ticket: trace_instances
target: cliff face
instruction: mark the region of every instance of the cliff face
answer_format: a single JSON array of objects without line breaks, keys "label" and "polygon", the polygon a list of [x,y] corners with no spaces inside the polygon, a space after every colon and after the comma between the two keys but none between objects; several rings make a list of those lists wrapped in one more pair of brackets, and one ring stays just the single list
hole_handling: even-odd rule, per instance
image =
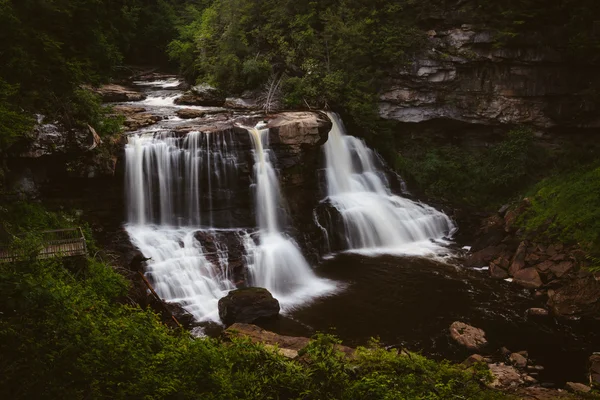
[{"label": "cliff face", "polygon": [[443,30],[428,30],[429,49],[418,56],[410,66],[392,74],[386,87],[380,92],[379,113],[382,118],[409,123],[417,123],[442,119],[485,125],[528,125],[540,130],[567,128],[600,128],[600,117],[593,94],[600,81],[593,65],[578,65],[571,63],[563,57],[557,48],[541,47],[539,37],[527,37],[509,45],[497,46],[494,32],[477,29],[470,25],[463,24],[459,27]]}]

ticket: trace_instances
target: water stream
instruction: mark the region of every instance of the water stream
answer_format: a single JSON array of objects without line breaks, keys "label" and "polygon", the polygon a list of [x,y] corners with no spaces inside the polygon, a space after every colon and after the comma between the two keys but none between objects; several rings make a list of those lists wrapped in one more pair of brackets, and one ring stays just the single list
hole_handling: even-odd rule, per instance
[{"label": "water stream", "polygon": [[[427,205],[413,201],[392,193],[384,173],[376,165],[377,159],[372,150],[368,148],[362,140],[345,134],[343,124],[338,115],[329,113],[333,126],[325,143],[326,167],[327,197],[324,201],[329,203],[335,208],[335,216],[329,215],[328,220],[319,223],[331,232],[327,237],[332,237],[331,231],[343,233],[341,248],[366,253],[386,253],[418,255],[430,255],[443,250],[448,238],[455,229],[453,222],[443,213]],[[341,224],[334,222],[337,216],[341,217]]]}]

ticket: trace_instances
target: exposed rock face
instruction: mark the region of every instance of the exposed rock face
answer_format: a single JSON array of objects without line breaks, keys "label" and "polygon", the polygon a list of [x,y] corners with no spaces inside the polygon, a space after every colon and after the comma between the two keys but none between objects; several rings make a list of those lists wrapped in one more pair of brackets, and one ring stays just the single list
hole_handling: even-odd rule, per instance
[{"label": "exposed rock face", "polygon": [[220,319],[228,326],[237,322],[248,323],[253,322],[260,318],[271,318],[277,316],[280,310],[279,302],[275,299],[267,289],[261,288],[246,288],[231,291],[226,297],[220,299],[218,305]]},{"label": "exposed rock face", "polygon": [[451,336],[456,342],[470,350],[475,351],[482,349],[488,343],[485,337],[485,332],[482,330],[466,324],[462,322],[456,321],[450,327],[450,332]]},{"label": "exposed rock face", "polygon": [[24,158],[37,158],[45,156],[60,154],[64,154],[68,152],[83,152],[92,150],[101,144],[101,140],[95,131],[91,126],[81,129],[68,129],[59,123],[44,124],[42,115],[38,117],[39,124],[37,124],[29,135],[29,143],[26,149],[20,156]]},{"label": "exposed rock face", "polygon": [[207,84],[201,84],[191,88],[190,92],[185,93],[184,95],[175,100],[175,104],[184,105],[209,106],[214,106],[219,107],[223,106],[226,100],[225,96],[217,89]]},{"label": "exposed rock face", "polygon": [[596,105],[581,95],[582,91],[590,85],[590,79],[598,81],[589,67],[576,67],[562,59],[559,52],[538,46],[536,38],[531,37],[509,47],[496,47],[494,33],[487,31],[477,31],[467,24],[459,28],[440,31],[431,31],[428,51],[417,58],[410,67],[403,70],[389,82],[389,87],[380,94],[379,114],[383,118],[412,123],[438,119],[449,119],[476,124],[492,125],[507,124],[513,125],[526,124],[541,128],[560,126],[581,127],[600,127],[600,118],[594,113]]},{"label": "exposed rock face", "polygon": [[95,93],[99,94],[104,102],[124,102],[139,101],[144,100],[147,96],[143,93],[138,92],[127,88],[123,86],[114,84],[110,84],[95,88],[91,88]]}]

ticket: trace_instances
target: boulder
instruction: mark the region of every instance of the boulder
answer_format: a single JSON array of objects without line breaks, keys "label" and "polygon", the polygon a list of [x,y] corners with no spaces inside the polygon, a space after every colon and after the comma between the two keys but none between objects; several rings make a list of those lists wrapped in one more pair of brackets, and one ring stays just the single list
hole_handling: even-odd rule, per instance
[{"label": "boulder", "polygon": [[329,130],[331,129],[332,123],[324,114],[312,112],[285,112],[279,114],[268,122],[268,128],[276,133],[280,143],[290,146],[299,150],[301,146],[314,146],[322,144],[326,142]]},{"label": "boulder", "polygon": [[207,84],[200,84],[191,88],[191,90],[175,100],[175,104],[184,105],[207,106],[213,106],[220,107],[224,105],[226,98],[221,92],[221,91]]},{"label": "boulder", "polygon": [[567,382],[565,385],[565,389],[573,393],[588,393],[592,390],[591,389],[590,387],[581,383]]},{"label": "boulder", "polygon": [[547,260],[543,262],[536,265],[535,267],[539,272],[543,272],[544,273],[549,271],[551,267],[555,266],[554,265],[554,262],[550,260]]},{"label": "boulder", "polygon": [[266,288],[244,288],[229,292],[227,296],[220,299],[218,303],[219,315],[225,325],[231,325],[237,322],[250,323],[262,318],[270,318],[275,317],[279,314],[280,308],[279,303]]},{"label": "boulder", "polygon": [[205,116],[207,112],[197,109],[185,108],[183,109],[177,110],[176,115],[177,113],[177,116],[183,119],[188,119],[201,118]]},{"label": "boulder", "polygon": [[589,357],[589,373],[590,383],[592,386],[596,386],[600,385],[600,353],[596,353]]},{"label": "boulder", "polygon": [[476,363],[480,363],[485,362],[485,358],[482,356],[478,354],[474,354],[470,356],[467,359],[461,363],[467,367],[470,367],[476,364]]},{"label": "boulder", "polygon": [[518,353],[512,353],[509,357],[509,359],[512,365],[520,369],[524,369],[527,365],[527,358],[524,356]]},{"label": "boulder", "polygon": [[594,316],[600,315],[600,282],[591,277],[575,279],[555,290],[548,290],[548,305],[553,314],[563,317]]},{"label": "boulder", "polygon": [[541,287],[543,283],[539,274],[536,268],[528,268],[517,271],[514,276],[514,282],[524,287],[531,289],[535,289]]},{"label": "boulder", "polygon": [[512,366],[507,365],[503,363],[497,364],[488,364],[493,380],[490,384],[490,387],[498,389],[505,389],[514,388],[523,385],[525,382],[522,377],[518,370]]},{"label": "boulder", "polygon": [[114,84],[108,84],[97,88],[92,88],[92,91],[96,93],[101,96],[103,102],[122,102],[139,101],[144,100],[147,96],[143,93],[138,92],[127,88],[123,86]]},{"label": "boulder", "polygon": [[452,323],[449,329],[451,337],[458,343],[470,350],[475,351],[482,349],[488,343],[485,337],[485,332],[481,329],[469,325],[459,321]]}]

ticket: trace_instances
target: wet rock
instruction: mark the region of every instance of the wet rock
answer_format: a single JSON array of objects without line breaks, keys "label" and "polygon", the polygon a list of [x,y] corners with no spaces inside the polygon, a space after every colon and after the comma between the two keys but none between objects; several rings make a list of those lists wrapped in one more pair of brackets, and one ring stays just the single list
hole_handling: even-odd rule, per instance
[{"label": "wet rock", "polygon": [[482,356],[478,354],[474,354],[470,356],[462,363],[462,364],[468,367],[469,367],[477,363],[480,363],[485,362],[485,358]]},{"label": "wet rock", "polygon": [[492,260],[497,259],[499,255],[503,252],[504,248],[503,246],[490,246],[474,253],[469,256],[465,261],[465,265],[468,267],[481,267],[489,265]]},{"label": "wet rock", "polygon": [[266,288],[244,288],[231,291],[226,297],[220,299],[218,303],[219,315],[225,325],[231,325],[237,322],[248,323],[253,322],[260,318],[270,318],[275,317],[279,314],[280,308],[279,303]]},{"label": "wet rock", "polygon": [[565,385],[565,390],[566,388],[569,392],[576,393],[588,393],[592,390],[591,389],[590,387],[581,383],[567,382]]},{"label": "wet rock", "polygon": [[541,287],[543,283],[539,274],[535,268],[528,268],[517,271],[514,276],[514,282],[526,288],[535,289]]},{"label": "wet rock", "polygon": [[527,242],[521,242],[513,258],[511,265],[509,269],[509,274],[514,277],[516,273],[524,268],[525,268],[525,260],[527,253]]},{"label": "wet rock", "polygon": [[490,387],[498,389],[503,389],[514,388],[522,385],[525,383],[519,372],[512,366],[507,365],[503,363],[493,364],[488,365],[489,368],[492,375],[493,380],[490,384]]},{"label": "wet rock", "polygon": [[119,85],[113,84],[108,84],[102,86],[98,88],[93,88],[92,91],[93,91],[101,96],[103,102],[124,102],[139,101],[144,100],[147,96],[143,93],[138,92]]},{"label": "wet rock", "polygon": [[549,311],[545,309],[541,308],[531,308],[527,310],[527,314],[528,316],[537,317],[545,317],[549,316]]},{"label": "wet rock", "polygon": [[574,263],[570,261],[564,261],[557,264],[551,265],[550,269],[556,276],[556,277],[560,278],[567,274],[573,269],[574,265]]},{"label": "wet rock", "polygon": [[485,332],[481,329],[469,325],[462,322],[456,321],[449,328],[451,337],[459,344],[470,350],[475,351],[482,349],[488,343],[485,337]]},{"label": "wet rock", "polygon": [[224,105],[226,99],[222,92],[215,88],[207,84],[200,84],[191,88],[191,90],[175,100],[175,104],[182,105],[211,106],[220,107]]},{"label": "wet rock", "polygon": [[512,353],[509,357],[511,364],[518,368],[523,369],[527,366],[527,358],[524,356],[518,353]]},{"label": "wet rock", "polygon": [[556,289],[548,291],[548,305],[553,314],[563,317],[596,316],[600,314],[600,282],[590,277],[575,279]]},{"label": "wet rock", "polygon": [[498,279],[500,280],[505,279],[509,277],[507,270],[503,268],[498,264],[496,262],[492,262],[490,265],[490,276],[494,279]]},{"label": "wet rock", "polygon": [[596,353],[589,357],[589,371],[590,385],[595,386],[600,385],[600,353]]},{"label": "wet rock", "polygon": [[186,108],[185,109],[181,109],[176,112],[177,116],[178,116],[183,119],[188,119],[201,118],[205,116],[206,112],[202,110]]}]

